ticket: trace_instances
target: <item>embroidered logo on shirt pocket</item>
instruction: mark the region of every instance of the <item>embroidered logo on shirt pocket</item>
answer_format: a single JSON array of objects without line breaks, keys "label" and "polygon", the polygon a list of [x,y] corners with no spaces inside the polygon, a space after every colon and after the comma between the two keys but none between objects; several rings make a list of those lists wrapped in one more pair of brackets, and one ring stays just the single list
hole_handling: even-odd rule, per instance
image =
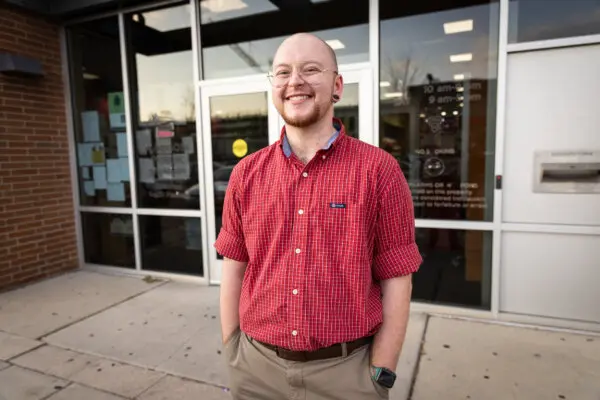
[{"label": "embroidered logo on shirt pocket", "polygon": [[346,208],[346,204],[344,203],[342,203],[330,202],[329,205],[330,208],[338,209],[342,209]]}]

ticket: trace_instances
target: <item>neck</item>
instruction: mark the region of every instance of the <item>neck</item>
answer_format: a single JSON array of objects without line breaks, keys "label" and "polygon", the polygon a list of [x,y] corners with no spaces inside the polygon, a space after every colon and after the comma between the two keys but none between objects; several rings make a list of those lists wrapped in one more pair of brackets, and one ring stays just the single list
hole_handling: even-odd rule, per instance
[{"label": "neck", "polygon": [[285,126],[287,139],[294,154],[305,164],[312,159],[319,150],[322,149],[334,133],[334,128],[332,124],[332,117],[322,119],[316,123],[310,126],[301,128],[287,125]]}]

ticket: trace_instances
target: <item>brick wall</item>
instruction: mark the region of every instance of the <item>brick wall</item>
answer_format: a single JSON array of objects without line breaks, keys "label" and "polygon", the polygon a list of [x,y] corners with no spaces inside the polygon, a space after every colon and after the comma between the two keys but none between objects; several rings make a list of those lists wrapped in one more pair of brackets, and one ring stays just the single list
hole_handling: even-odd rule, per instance
[{"label": "brick wall", "polygon": [[10,77],[0,73],[0,289],[50,276],[77,267],[75,226],[69,163],[68,137],[66,127],[64,88],[62,80],[59,29],[57,25],[38,17],[9,7],[0,3],[0,51],[34,57],[42,62],[45,76],[41,78]]}]

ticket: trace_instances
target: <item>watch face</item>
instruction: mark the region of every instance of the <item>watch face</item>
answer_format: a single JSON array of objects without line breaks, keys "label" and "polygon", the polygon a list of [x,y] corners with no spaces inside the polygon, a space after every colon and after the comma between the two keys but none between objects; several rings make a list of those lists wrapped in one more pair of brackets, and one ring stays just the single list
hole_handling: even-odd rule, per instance
[{"label": "watch face", "polygon": [[396,377],[392,372],[384,370],[382,370],[378,379],[378,383],[387,388],[392,388],[394,384]]}]

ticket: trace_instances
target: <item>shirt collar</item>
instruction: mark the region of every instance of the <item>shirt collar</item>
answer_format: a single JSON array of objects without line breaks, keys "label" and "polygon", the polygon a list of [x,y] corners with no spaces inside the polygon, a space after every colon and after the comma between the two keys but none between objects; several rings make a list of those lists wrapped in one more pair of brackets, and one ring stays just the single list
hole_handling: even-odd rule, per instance
[{"label": "shirt collar", "polygon": [[[329,150],[335,142],[340,135],[344,133],[344,128],[340,119],[334,118],[333,122],[333,126],[335,130],[335,132],[322,149],[323,150]],[[288,159],[292,154],[292,150],[286,135],[285,130],[285,126],[282,130],[281,145],[284,154]]]}]

